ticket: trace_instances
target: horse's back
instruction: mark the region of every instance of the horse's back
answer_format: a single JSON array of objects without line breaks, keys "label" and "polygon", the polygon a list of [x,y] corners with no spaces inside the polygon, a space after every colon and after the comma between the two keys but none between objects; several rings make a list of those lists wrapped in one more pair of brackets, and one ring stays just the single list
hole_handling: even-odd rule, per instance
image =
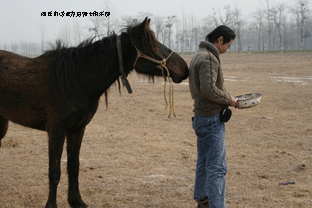
[{"label": "horse's back", "polygon": [[11,88],[15,91],[21,91],[25,92],[29,87],[33,91],[35,87],[40,87],[40,84],[43,84],[45,76],[47,75],[47,66],[44,60],[39,59],[35,58],[30,58],[6,51],[0,51],[0,87],[4,87],[8,89]]},{"label": "horse's back", "polygon": [[0,65],[4,63],[9,62],[13,59],[22,59],[29,60],[33,58],[31,58],[17,54],[13,52],[2,50],[0,50]]},{"label": "horse's back", "polygon": [[48,94],[48,85],[49,75],[45,61],[37,58],[30,58],[6,51],[0,51],[0,114],[7,119],[19,124],[30,127],[43,130],[43,123],[46,122],[46,102]]}]

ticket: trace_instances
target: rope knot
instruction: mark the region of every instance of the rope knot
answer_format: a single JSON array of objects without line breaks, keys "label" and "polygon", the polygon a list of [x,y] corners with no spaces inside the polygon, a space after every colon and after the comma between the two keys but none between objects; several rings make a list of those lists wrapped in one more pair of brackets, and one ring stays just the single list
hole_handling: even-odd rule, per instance
[{"label": "rope knot", "polygon": [[160,65],[164,66],[162,67],[166,66],[166,59],[164,58],[160,63]]}]

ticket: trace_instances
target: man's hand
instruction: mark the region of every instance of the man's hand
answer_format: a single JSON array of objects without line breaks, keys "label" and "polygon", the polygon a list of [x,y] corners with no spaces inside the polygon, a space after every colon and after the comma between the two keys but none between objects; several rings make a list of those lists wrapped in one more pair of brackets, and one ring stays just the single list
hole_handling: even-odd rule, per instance
[{"label": "man's hand", "polygon": [[231,97],[232,99],[232,103],[230,107],[234,107],[237,108],[237,99],[235,97]]}]

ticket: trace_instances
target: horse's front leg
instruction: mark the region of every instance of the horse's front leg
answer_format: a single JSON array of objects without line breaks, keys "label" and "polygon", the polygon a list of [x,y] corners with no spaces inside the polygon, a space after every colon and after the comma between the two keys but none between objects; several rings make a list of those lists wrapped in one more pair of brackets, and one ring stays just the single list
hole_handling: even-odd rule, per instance
[{"label": "horse's front leg", "polygon": [[1,115],[0,116],[0,149],[1,147],[1,139],[5,136],[8,129],[8,120],[6,119]]},{"label": "horse's front leg", "polygon": [[56,201],[56,199],[57,187],[60,180],[61,171],[60,168],[60,163],[65,137],[65,131],[62,131],[61,128],[53,128],[49,130],[48,129],[49,145],[49,196],[45,208],[57,208]]},{"label": "horse's front leg", "polygon": [[72,133],[68,133],[67,138],[67,156],[68,160],[67,167],[69,182],[68,197],[68,201],[71,207],[78,208],[84,208],[88,207],[82,200],[80,195],[78,178],[79,174],[79,155],[82,139],[84,134],[85,128],[82,129],[76,133],[70,134]]}]

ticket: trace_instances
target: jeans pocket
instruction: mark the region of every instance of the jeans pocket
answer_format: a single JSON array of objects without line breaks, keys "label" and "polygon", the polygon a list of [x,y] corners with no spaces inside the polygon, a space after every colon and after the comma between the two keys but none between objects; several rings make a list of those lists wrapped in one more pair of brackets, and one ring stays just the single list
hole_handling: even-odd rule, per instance
[{"label": "jeans pocket", "polygon": [[199,138],[199,139],[204,137],[209,134],[210,131],[211,133],[212,128],[212,124],[210,120],[206,117],[201,118],[195,117],[193,123],[193,127],[195,131],[195,133]]}]

